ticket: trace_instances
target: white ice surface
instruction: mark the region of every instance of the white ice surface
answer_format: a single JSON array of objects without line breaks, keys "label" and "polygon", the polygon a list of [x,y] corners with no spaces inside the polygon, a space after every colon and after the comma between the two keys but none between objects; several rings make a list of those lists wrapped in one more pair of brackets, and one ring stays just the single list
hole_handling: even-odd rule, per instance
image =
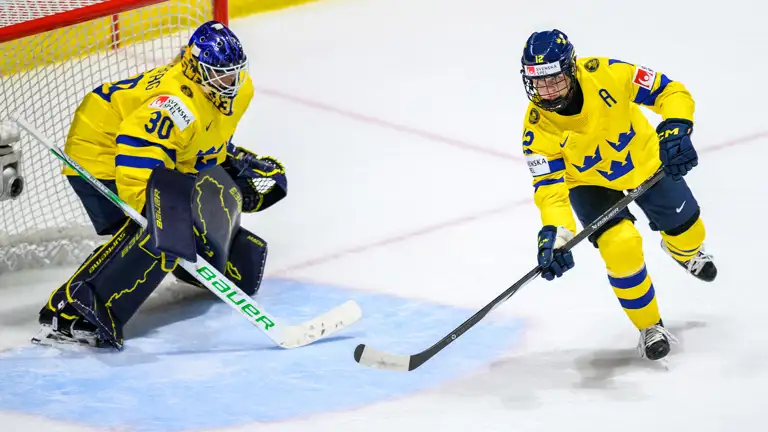
[{"label": "white ice surface", "polygon": [[[527,169],[519,158],[521,125],[527,103],[518,72],[521,49],[530,31],[556,27],[567,33],[581,56],[608,56],[648,66],[686,84],[697,100],[695,144],[700,151],[700,165],[687,177],[701,205],[708,232],[707,246],[721,271],[715,284],[704,284],[687,275],[663,253],[640,212],[632,206],[645,239],[646,258],[665,323],[681,341],[669,358],[669,372],[636,358],[637,333],[617,303],[596,250],[584,243],[574,251],[577,267],[560,281],[531,283],[495,312],[525,319],[524,339],[503,357],[471,377],[459,379],[434,390],[364,408],[274,424],[252,424],[231,431],[485,431],[765,431],[763,414],[768,400],[768,337],[765,322],[763,219],[767,209],[762,172],[766,146],[766,99],[763,21],[765,6],[746,0],[706,4],[689,0],[631,3],[605,0],[525,2],[506,0],[329,0],[319,3],[235,21],[231,24],[245,42],[258,92],[235,138],[238,144],[280,158],[286,165],[291,187],[288,199],[266,212],[245,217],[244,224],[270,241],[269,275],[296,278],[479,309],[530,269],[539,221]],[[52,288],[67,278],[71,268],[4,275],[0,279],[0,350],[23,345],[35,329],[36,312]],[[86,431],[84,427],[0,413],[3,430]]]}]

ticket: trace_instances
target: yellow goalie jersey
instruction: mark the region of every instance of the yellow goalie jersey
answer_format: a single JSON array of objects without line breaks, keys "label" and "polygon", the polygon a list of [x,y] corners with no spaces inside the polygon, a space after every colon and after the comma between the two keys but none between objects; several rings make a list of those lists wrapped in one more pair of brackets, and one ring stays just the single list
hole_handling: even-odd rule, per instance
[{"label": "yellow goalie jersey", "polygon": [[[144,205],[146,185],[153,168],[160,165],[186,173],[195,173],[223,162],[227,153],[226,148],[253,96],[253,86],[249,77],[233,99],[221,98],[209,99],[203,89],[184,75],[182,61],[178,61],[114,83],[107,83],[87,94],[76,111],[65,145],[65,150],[68,154],[96,177],[103,180],[115,180],[119,196],[134,209],[141,211]],[[71,168],[64,167],[64,175],[77,175]]]},{"label": "yellow goalie jersey", "polygon": [[541,110],[530,102],[525,118],[522,141],[524,155],[533,178],[534,196],[536,204],[540,211],[543,225],[563,226],[576,233],[576,225],[570,205],[568,192],[570,188],[583,185],[595,185],[617,190],[628,190],[636,187],[654,173],[661,165],[659,157],[659,142],[655,130],[639,107],[644,105],[664,118],[683,118],[693,121],[694,101],[683,84],[671,80],[664,74],[647,68],[608,58],[592,57],[577,60],[576,76],[583,94],[583,107],[579,114],[568,116]]}]

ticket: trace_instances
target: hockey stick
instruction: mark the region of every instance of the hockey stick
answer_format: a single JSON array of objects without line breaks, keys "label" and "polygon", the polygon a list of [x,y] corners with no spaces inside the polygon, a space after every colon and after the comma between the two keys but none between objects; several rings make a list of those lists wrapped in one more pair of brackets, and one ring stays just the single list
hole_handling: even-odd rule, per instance
[{"label": "hockey stick", "polygon": [[[179,258],[179,264],[202,284],[263,332],[279,346],[285,348],[294,348],[304,346],[341,330],[362,318],[362,312],[358,304],[351,300],[319,316],[299,325],[289,326],[281,324],[259,304],[243,292],[232,282],[214,267],[210,265],[198,253],[196,264]],[[55,145],[33,126],[17,114],[13,114],[11,118],[60,159],[73,169],[84,179],[127,214],[143,228],[147,228],[147,219],[127,204],[117,195]]]},{"label": "hockey stick", "polygon": [[[390,353],[378,350],[363,344],[358,345],[354,352],[354,358],[360,364],[374,368],[401,371],[411,371],[422,365],[480,321],[489,313],[507,300],[521,288],[539,275],[542,271],[541,267],[537,266],[513,285],[439,341],[429,348],[419,353],[412,355],[403,355]],[[653,176],[631,191],[587,227],[581,231],[562,247],[562,250],[570,250],[601,227],[637,198],[649,189],[664,176],[664,172],[661,168]]]}]

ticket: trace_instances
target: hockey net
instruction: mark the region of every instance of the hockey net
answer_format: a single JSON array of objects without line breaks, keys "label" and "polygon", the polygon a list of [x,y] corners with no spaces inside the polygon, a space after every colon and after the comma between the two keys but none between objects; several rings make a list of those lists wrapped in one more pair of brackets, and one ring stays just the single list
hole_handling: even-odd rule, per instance
[{"label": "hockey net", "polygon": [[[7,120],[12,113],[19,113],[59,146],[63,146],[74,111],[84,95],[103,83],[119,80],[172,61],[197,26],[213,18],[226,23],[227,0],[0,0],[0,120]],[[0,201],[0,272],[58,264],[80,264],[104,239],[97,236],[80,201],[61,172],[61,163],[28,135],[22,132],[22,141],[13,147],[21,152],[21,170],[25,183],[23,192],[17,199]]]}]

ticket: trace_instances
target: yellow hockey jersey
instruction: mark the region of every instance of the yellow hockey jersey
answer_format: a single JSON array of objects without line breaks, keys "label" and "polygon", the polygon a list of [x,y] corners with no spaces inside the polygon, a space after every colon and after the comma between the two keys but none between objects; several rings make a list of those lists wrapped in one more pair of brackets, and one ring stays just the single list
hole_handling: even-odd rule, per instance
[{"label": "yellow hockey jersey", "polygon": [[[119,81],[105,84],[87,94],[75,112],[65,145],[65,151],[98,179],[116,181],[119,196],[132,207],[141,212],[144,206],[146,185],[153,168],[160,165],[186,173],[195,173],[224,162],[226,155],[226,148],[253,96],[254,90],[249,76],[234,99],[210,100],[201,86],[184,76],[182,60]],[[65,166],[62,172],[66,175],[77,175],[72,169]]]},{"label": "yellow hockey jersey", "polygon": [[543,225],[563,226],[575,233],[576,228],[568,193],[569,189],[581,185],[595,185],[617,190],[628,190],[636,187],[653,174],[661,165],[659,157],[659,141],[654,128],[639,107],[644,105],[664,118],[683,118],[693,121],[694,100],[683,84],[671,80],[664,74],[645,67],[603,57],[592,57],[577,60],[575,73],[583,94],[584,103],[580,114],[568,116],[538,109],[533,103],[529,104],[525,117],[522,140],[523,152],[533,179],[535,202],[540,211]]}]

